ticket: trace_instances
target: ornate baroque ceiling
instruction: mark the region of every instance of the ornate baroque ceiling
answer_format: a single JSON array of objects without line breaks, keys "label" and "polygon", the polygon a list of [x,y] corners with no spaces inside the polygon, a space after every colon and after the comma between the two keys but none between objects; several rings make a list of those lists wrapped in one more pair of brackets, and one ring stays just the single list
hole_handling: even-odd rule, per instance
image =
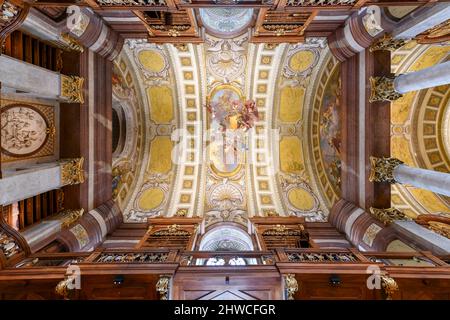
[{"label": "ornate baroque ceiling", "polygon": [[[150,44],[143,40],[127,40],[123,52],[116,60],[114,96],[116,109],[123,108],[126,121],[121,127],[126,133],[125,146],[115,152],[114,170],[115,178],[114,193],[128,222],[144,222],[148,217],[165,216],[204,216],[208,224],[223,221],[233,221],[246,225],[248,216],[291,215],[304,216],[310,221],[324,221],[333,202],[339,197],[340,145],[339,108],[339,66],[330,53],[324,38],[309,38],[304,44],[287,45],[251,44],[247,32],[232,38],[217,37],[207,33],[203,44],[191,44],[182,46]],[[223,152],[234,155],[238,161],[227,162],[220,156],[223,146],[217,142],[218,123],[205,106],[210,102],[226,100],[228,96],[255,100],[260,118],[249,131],[233,130],[237,135],[233,143]],[[122,90],[134,92],[129,99],[121,95]]]}]

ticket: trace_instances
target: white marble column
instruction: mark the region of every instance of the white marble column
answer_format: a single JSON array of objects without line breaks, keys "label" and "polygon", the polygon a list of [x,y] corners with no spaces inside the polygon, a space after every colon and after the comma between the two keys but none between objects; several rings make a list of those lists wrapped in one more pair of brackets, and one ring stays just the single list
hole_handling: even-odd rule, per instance
[{"label": "white marble column", "polygon": [[7,205],[47,192],[51,190],[58,189],[66,185],[81,183],[84,181],[84,172],[82,168],[84,159],[72,159],[58,163],[50,163],[25,170],[12,173],[6,171],[4,176],[0,181],[0,205]]},{"label": "white marble column", "polygon": [[394,221],[391,225],[393,228],[412,239],[416,242],[426,247],[427,250],[431,251],[436,254],[446,255],[450,254],[450,240],[445,237],[425,228],[413,221]]},{"label": "white marble column", "polygon": [[404,94],[411,91],[415,91],[438,86],[445,85],[450,83],[450,61],[448,61],[422,70],[401,75],[395,78],[394,83],[394,87],[395,91],[401,94]]},{"label": "white marble column", "polygon": [[403,184],[407,184],[419,188],[424,189],[440,194],[447,196],[450,196],[450,174],[436,171],[417,168],[413,168],[402,164],[394,168],[393,173],[394,178],[396,182]]},{"label": "white marble column", "polygon": [[370,77],[371,93],[370,102],[381,101],[394,101],[400,98],[404,94],[412,91],[416,91],[424,89],[431,88],[443,85],[450,84],[450,61],[449,61],[418,71],[400,75],[396,77]]},{"label": "white marble column", "polygon": [[26,62],[15,59],[5,55],[0,55],[0,81],[2,84],[2,90],[10,91],[14,91],[18,90],[38,98],[43,98],[62,101],[63,102],[83,102],[83,92],[82,94],[83,79],[76,77],[69,77]]},{"label": "white marble column", "polygon": [[42,193],[52,190],[57,189],[61,187],[61,171],[59,163],[52,163],[39,167],[26,170],[20,171],[13,175],[7,176],[1,179],[0,180],[0,205],[5,205],[29,198]]},{"label": "white marble column", "polygon": [[409,40],[441,23],[442,23],[449,19],[450,15],[450,3],[438,3],[431,6],[425,6],[413,12],[396,27],[391,36],[395,39],[404,39]]}]

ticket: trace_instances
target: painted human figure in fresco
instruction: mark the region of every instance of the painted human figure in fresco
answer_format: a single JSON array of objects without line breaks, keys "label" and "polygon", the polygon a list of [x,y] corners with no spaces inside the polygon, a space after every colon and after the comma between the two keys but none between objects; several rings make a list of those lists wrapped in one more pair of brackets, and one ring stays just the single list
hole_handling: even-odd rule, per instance
[{"label": "painted human figure in fresco", "polygon": [[246,131],[253,127],[255,123],[259,120],[259,114],[256,105],[255,101],[251,100],[249,100],[245,102],[242,114],[242,126],[245,132]]},{"label": "painted human figure in fresco", "polygon": [[326,88],[323,101],[321,118],[320,123],[320,127],[321,147],[326,169],[337,187],[340,185],[340,179],[341,163],[340,159],[341,147],[341,131],[339,117],[340,107],[341,84],[338,75],[340,73],[335,73]]}]

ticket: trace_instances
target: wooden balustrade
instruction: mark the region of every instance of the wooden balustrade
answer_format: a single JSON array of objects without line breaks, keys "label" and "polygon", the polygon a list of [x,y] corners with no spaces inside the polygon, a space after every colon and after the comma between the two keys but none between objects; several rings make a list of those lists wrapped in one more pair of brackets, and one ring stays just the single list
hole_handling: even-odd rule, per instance
[{"label": "wooden balustrade", "polygon": [[[43,253],[33,254],[16,264],[13,268],[51,266],[66,266],[70,264],[123,264],[132,264],[175,263],[181,266],[198,266],[205,267],[228,266],[277,265],[277,263],[304,264],[325,263],[331,265],[354,264],[376,264],[390,266],[404,266],[394,261],[398,260],[416,262],[420,265],[421,260],[429,266],[439,266],[450,267],[445,261],[446,257],[439,258],[426,251],[414,252],[381,252],[363,253],[350,249],[342,249],[336,250],[307,248],[309,249],[280,249],[273,251],[192,251],[161,249],[99,249],[91,253],[87,252]],[[217,260],[222,259],[220,263],[207,263],[210,259]],[[242,259],[240,263],[236,263],[236,259]]]}]

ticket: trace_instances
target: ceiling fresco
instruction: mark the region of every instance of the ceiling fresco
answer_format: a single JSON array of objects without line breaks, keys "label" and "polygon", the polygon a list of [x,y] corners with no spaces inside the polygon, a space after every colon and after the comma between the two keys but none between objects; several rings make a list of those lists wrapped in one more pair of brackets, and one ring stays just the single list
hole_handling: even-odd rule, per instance
[{"label": "ceiling fresco", "polygon": [[[449,104],[450,92],[450,86],[447,85],[409,93],[402,98],[392,103],[391,112],[391,155],[411,166],[444,172],[450,172],[450,133],[449,129],[450,117],[450,108]],[[447,212],[450,210],[450,198],[414,187],[395,184],[392,188],[392,206],[401,210],[409,216],[414,218],[421,214]],[[419,45],[413,41],[392,53],[392,71],[397,74],[420,70],[448,60],[450,56],[450,46],[437,46]]]},{"label": "ceiling fresco", "polygon": [[[124,50],[116,62],[115,75],[115,99],[126,115],[127,142],[123,152],[115,156],[114,167],[115,173],[114,190],[127,222],[144,222],[148,218],[163,216],[204,216],[207,225],[225,221],[246,225],[250,216],[303,216],[309,221],[326,221],[329,209],[339,196],[340,148],[339,105],[339,65],[332,57],[324,38],[312,38],[301,44],[287,45],[251,44],[247,32],[229,39],[206,33],[204,44],[190,44],[183,46],[149,44],[144,40],[127,40]],[[122,91],[132,91],[131,98],[120,97]]]}]

